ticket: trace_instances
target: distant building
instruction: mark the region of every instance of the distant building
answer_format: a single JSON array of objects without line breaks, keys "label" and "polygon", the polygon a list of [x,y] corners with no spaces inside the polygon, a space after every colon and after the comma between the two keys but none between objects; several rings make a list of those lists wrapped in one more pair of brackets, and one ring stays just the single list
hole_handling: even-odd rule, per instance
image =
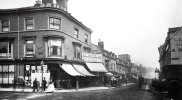
[{"label": "distant building", "polygon": [[91,46],[91,50],[92,48],[91,52],[98,53],[102,54],[103,56],[103,63],[108,71],[112,71],[115,72],[117,71],[116,62],[116,55],[115,54],[104,49],[104,42],[99,40],[98,45],[92,44]]}]

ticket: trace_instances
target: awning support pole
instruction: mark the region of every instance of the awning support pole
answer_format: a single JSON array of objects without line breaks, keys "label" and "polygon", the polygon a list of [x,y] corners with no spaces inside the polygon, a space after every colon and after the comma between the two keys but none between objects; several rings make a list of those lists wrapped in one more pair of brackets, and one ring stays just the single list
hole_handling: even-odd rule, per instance
[{"label": "awning support pole", "polygon": [[78,76],[77,78],[76,76],[76,90],[80,89],[79,88]]}]

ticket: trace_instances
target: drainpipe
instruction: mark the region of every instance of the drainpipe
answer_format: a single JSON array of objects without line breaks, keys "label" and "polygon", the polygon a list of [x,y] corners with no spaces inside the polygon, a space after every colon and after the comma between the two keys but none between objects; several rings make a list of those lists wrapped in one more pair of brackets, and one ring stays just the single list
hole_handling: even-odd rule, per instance
[{"label": "drainpipe", "polygon": [[19,23],[20,19],[20,16],[18,11],[17,10],[18,16],[18,60],[20,58],[19,55],[19,44],[20,40],[19,42],[20,37],[19,28],[20,21]]},{"label": "drainpipe", "polygon": [[19,26],[20,22],[20,15],[18,9],[17,11],[17,16],[18,14],[17,18],[18,16],[17,21],[18,19],[17,28],[18,26],[17,35],[17,44],[18,42],[17,47],[17,53],[18,57],[17,55],[18,62],[17,67],[16,69],[18,73],[17,72],[17,76],[16,79],[19,75],[20,77],[20,71],[19,58],[20,60],[19,51],[19,47],[20,43],[19,45],[20,40],[19,42],[20,36],[20,31],[19,33],[20,29],[19,31],[20,24]]}]

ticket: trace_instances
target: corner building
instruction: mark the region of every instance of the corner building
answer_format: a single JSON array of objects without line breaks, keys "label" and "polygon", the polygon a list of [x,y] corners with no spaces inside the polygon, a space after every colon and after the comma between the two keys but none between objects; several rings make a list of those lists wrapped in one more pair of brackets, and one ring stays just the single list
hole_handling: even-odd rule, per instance
[{"label": "corner building", "polygon": [[52,0],[42,0],[42,2],[36,0],[36,4],[34,6],[30,7],[11,9],[1,9],[0,12],[0,81],[1,87],[8,87],[13,85],[16,79],[17,83],[15,84],[22,84],[19,80],[20,76],[24,78],[26,87],[32,86],[33,81],[36,77],[41,84],[43,77],[45,77],[47,81],[54,81],[56,87],[64,88],[67,87],[68,82],[70,83],[69,88],[71,86],[76,87],[77,80],[79,82],[80,86],[84,86],[88,85],[88,77],[95,76],[86,69],[86,65],[82,58],[82,52],[90,52],[91,36],[92,30],[73,17],[70,13],[67,12],[67,0],[56,0],[58,4],[53,4]]}]

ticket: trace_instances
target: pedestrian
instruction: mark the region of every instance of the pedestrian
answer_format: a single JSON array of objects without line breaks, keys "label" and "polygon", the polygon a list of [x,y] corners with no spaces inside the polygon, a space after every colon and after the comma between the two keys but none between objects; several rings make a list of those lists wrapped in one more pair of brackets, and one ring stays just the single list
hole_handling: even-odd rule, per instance
[{"label": "pedestrian", "polygon": [[54,82],[52,81],[51,80],[48,86],[48,87],[45,92],[54,92],[55,91]]},{"label": "pedestrian", "polygon": [[42,80],[42,85],[43,91],[45,91],[47,82],[45,79],[45,76],[43,82]]},{"label": "pedestrian", "polygon": [[125,80],[126,86],[128,82],[128,78],[126,78]]},{"label": "pedestrian", "polygon": [[37,79],[36,77],[35,80],[33,82],[33,91],[34,93],[37,88],[37,92],[38,91],[37,87],[38,89]]}]

